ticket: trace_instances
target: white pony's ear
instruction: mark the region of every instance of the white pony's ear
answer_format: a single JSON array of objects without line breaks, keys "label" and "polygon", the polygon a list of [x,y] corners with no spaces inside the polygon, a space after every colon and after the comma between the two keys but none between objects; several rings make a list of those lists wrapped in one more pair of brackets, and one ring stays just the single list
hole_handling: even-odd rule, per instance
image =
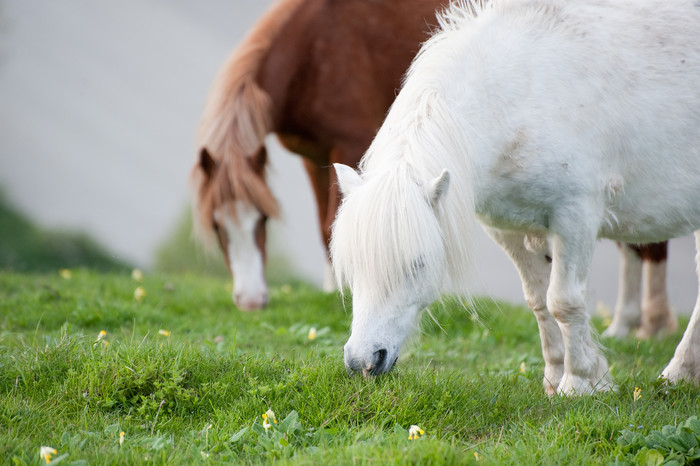
[{"label": "white pony's ear", "polygon": [[334,163],[334,167],[336,171],[339,186],[343,196],[347,196],[356,188],[364,184],[364,181],[356,171],[350,167],[344,164]]},{"label": "white pony's ear", "polygon": [[430,202],[433,207],[437,207],[446,194],[448,190],[450,181],[450,175],[448,170],[444,169],[440,175],[436,179],[431,180],[429,188],[429,196]]}]

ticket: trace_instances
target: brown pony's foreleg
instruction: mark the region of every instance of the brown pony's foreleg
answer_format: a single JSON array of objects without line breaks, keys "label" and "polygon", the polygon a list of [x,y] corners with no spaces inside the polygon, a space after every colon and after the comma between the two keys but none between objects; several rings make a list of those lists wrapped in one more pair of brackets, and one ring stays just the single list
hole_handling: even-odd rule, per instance
[{"label": "brown pony's foreleg", "polygon": [[[320,165],[314,161],[304,157],[304,166],[308,174],[317,203],[321,235],[327,251],[330,244],[332,225],[335,219],[336,213],[342,199],[337,182],[336,172],[333,168],[333,163],[341,163],[354,167],[358,164],[365,149],[365,144],[360,141],[353,144],[341,144],[330,151],[327,165]],[[336,289],[335,282],[332,272],[332,268],[328,259],[323,287],[325,291],[332,291]]]},{"label": "brown pony's foreleg", "polygon": [[[334,171],[332,168],[320,166],[306,158],[303,160],[317,204],[317,210],[322,240],[327,253],[330,240],[330,234],[332,223],[334,219],[338,204],[332,201],[333,197],[337,195],[337,189]],[[329,292],[335,290],[330,261],[327,254],[326,268],[324,277],[323,290]]]},{"label": "brown pony's foreleg", "polygon": [[329,231],[326,227],[328,220],[328,202],[330,183],[329,171],[327,167],[322,167],[306,158],[303,158],[304,167],[309,177],[313,193],[316,200],[318,219],[324,246],[327,249],[330,237]]},{"label": "brown pony's foreleg", "polygon": [[617,243],[620,250],[620,272],[618,296],[612,323],[605,332],[604,336],[624,337],[634,329],[638,338],[647,338],[666,332],[674,332],[677,327],[677,322],[669,307],[666,285],[667,257],[667,242],[639,245]]},{"label": "brown pony's foreleg", "polygon": [[639,253],[643,261],[643,288],[644,292],[641,305],[642,315],[639,329],[635,335],[639,338],[647,338],[659,335],[665,332],[673,333],[677,328],[677,319],[670,310],[666,285],[668,242],[646,244],[639,247]]}]

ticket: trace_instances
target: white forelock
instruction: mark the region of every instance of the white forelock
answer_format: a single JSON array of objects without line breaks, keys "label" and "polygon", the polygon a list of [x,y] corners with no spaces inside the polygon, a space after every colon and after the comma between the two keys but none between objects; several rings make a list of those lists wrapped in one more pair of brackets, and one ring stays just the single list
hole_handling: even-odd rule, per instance
[{"label": "white forelock", "polygon": [[[351,192],[343,201],[334,225],[331,247],[332,260],[339,287],[347,285],[368,295],[375,302],[381,302],[391,295],[404,283],[414,261],[421,260],[425,268],[420,279],[428,281],[435,290],[459,292],[466,290],[472,262],[472,236],[475,223],[470,161],[463,148],[467,147],[464,129],[453,117],[440,93],[443,78],[434,64],[451,49],[445,45],[444,31],[434,36],[425,44],[410,69],[404,86],[389,112],[385,122],[361,162],[360,168],[365,184]],[[428,186],[445,168],[450,172],[450,185],[446,197],[435,210],[429,203]]]}]

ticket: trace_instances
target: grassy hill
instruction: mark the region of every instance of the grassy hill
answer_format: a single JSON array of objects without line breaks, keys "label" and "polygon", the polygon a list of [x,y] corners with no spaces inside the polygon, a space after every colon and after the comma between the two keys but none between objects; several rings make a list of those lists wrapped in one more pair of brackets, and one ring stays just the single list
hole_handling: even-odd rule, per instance
[{"label": "grassy hill", "polygon": [[36,227],[23,215],[9,205],[0,194],[0,269],[7,269],[17,271],[37,271],[41,272],[56,271],[60,268],[67,268],[81,266],[106,271],[128,270],[128,265],[123,262],[112,257],[100,246],[85,234],[63,231],[50,231]]},{"label": "grassy hill", "polygon": [[[667,387],[655,379],[672,354],[681,333],[664,340],[605,342],[617,391],[584,398],[546,397],[541,386],[543,368],[535,319],[526,309],[479,299],[468,312],[455,303],[432,309],[443,331],[425,315],[421,331],[403,353],[394,371],[379,378],[347,377],[342,362],[342,347],[348,335],[351,302],[344,306],[335,294],[323,294],[301,284],[272,287],[270,307],[263,312],[243,313],[232,308],[228,278],[154,274],[137,281],[127,273],[102,273],[77,268],[68,280],[55,274],[0,272],[0,448],[5,463],[38,464],[40,446],[52,446],[62,464],[226,464],[278,462],[282,464],[477,464],[658,464],[662,461],[689,461],[699,456],[697,445],[700,429],[691,416],[700,413],[700,389],[690,386]],[[407,430],[415,424],[425,433],[412,441]],[[261,415],[273,410],[278,423]]]}]

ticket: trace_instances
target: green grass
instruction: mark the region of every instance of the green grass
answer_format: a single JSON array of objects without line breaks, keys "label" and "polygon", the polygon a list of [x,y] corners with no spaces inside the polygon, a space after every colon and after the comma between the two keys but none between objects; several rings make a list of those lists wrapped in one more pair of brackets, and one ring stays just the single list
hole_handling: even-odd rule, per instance
[{"label": "green grass", "polygon": [[[336,295],[323,294],[301,284],[272,288],[270,308],[262,312],[242,313],[232,308],[229,279],[181,275],[148,275],[138,284],[127,274],[73,270],[72,279],[63,279],[55,272],[43,275],[0,272],[0,455],[4,464],[40,464],[39,447],[53,446],[60,464],[221,464],[225,463],[342,464],[477,464],[509,464],[591,464],[657,462],[695,458],[692,446],[683,451],[674,435],[692,436],[683,424],[700,410],[700,390],[688,385],[667,388],[655,379],[670,358],[681,333],[664,340],[605,342],[618,391],[584,398],[546,397],[541,384],[543,366],[534,316],[524,308],[479,299],[469,313],[452,304],[432,310],[444,331],[425,316],[421,332],[412,340],[392,373],[376,378],[347,377],[341,356],[351,317]],[[266,433],[261,415],[271,408],[279,421]],[[415,423],[426,432],[419,440],[409,440],[407,429]],[[132,294],[138,285],[146,289],[146,297],[138,303]],[[311,326],[318,330],[315,340],[307,339]],[[633,400],[634,387],[641,388],[641,399]],[[96,341],[101,329],[107,332],[103,341]],[[123,445],[119,445],[119,432],[125,432]],[[682,426],[672,432],[666,425]]]}]

